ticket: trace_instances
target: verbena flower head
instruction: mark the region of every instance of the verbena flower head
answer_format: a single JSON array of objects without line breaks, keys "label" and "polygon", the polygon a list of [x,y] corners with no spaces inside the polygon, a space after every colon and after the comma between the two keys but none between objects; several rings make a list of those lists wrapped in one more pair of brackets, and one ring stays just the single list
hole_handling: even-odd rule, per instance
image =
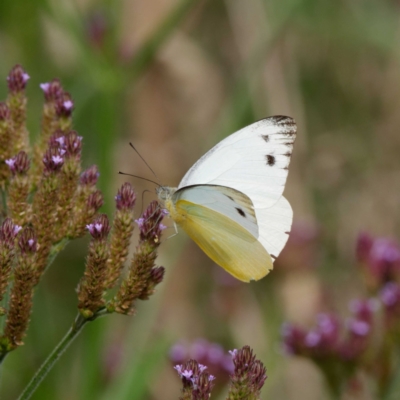
[{"label": "verbena flower head", "polygon": [[80,183],[83,185],[91,186],[95,186],[97,182],[100,175],[97,165],[93,165],[85,170],[86,171],[83,171],[80,177]]},{"label": "verbena flower head", "polygon": [[19,92],[24,90],[28,81],[30,78],[29,76],[22,67],[21,65],[17,65],[12,68],[7,78],[7,81],[10,92]]},{"label": "verbena flower head", "polygon": [[106,238],[110,230],[110,226],[108,218],[106,214],[100,214],[94,221],[92,224],[87,225],[87,228],[93,238],[98,239],[102,239]]},{"label": "verbena flower head", "polygon": [[62,155],[60,155],[60,153],[58,149],[54,148],[49,148],[46,152],[43,158],[43,163],[45,167],[45,171],[49,173],[53,172],[57,172],[60,171],[64,163],[64,159]]},{"label": "verbena flower head", "polygon": [[73,102],[70,94],[66,92],[63,92],[62,94],[55,99],[55,108],[57,116],[62,117],[70,117],[72,114],[74,108],[74,104]]},{"label": "verbena flower head", "polygon": [[50,82],[48,82],[40,84],[40,87],[43,91],[47,102],[55,101],[56,99],[60,98],[63,93],[63,89],[59,80],[55,79]]},{"label": "verbena flower head", "polygon": [[[231,353],[234,365],[234,372],[231,376],[231,385],[228,399],[244,398],[258,398],[258,397],[267,377],[266,373],[266,369],[261,361],[257,360],[252,350],[249,346],[245,346],[238,350],[234,350],[229,353]],[[239,393],[242,397],[236,397]]]},{"label": "verbena flower head", "polygon": [[157,201],[152,201],[146,210],[143,214],[142,217],[135,221],[138,225],[140,232],[140,241],[146,241],[153,244],[154,246],[158,246],[160,243],[160,239],[162,231],[167,227],[161,223],[164,217],[164,214],[160,205]]},{"label": "verbena flower head", "polygon": [[27,172],[30,166],[30,161],[29,161],[27,153],[24,151],[20,151],[16,156],[12,158],[5,161],[13,175],[18,174],[22,174]]},{"label": "verbena flower head", "polygon": [[368,275],[367,277],[368,283],[374,287],[375,289],[383,284],[392,280],[396,280],[400,275],[400,247],[397,242],[389,238],[374,238],[364,232],[358,236],[356,250],[357,258],[364,266]]},{"label": "verbena flower head", "polygon": [[128,210],[133,209],[134,206],[136,201],[136,195],[131,184],[126,182],[122,186],[118,191],[118,192],[115,198],[116,202],[116,206],[118,210]]},{"label": "verbena flower head", "polygon": [[18,244],[20,249],[22,253],[35,253],[37,249],[37,238],[33,229],[29,227],[25,227],[27,228],[24,228],[19,237]]},{"label": "verbena flower head", "polygon": [[199,363],[195,360],[189,360],[181,365],[177,365],[173,368],[178,372],[183,384],[183,388],[182,391],[184,395],[186,391],[186,393],[191,395],[193,400],[208,400],[211,394],[211,391],[214,385],[213,381],[215,380],[215,376],[211,375],[206,371],[207,367]]},{"label": "verbena flower head", "polygon": [[189,359],[194,359],[200,363],[207,366],[210,373],[215,376],[218,376],[218,383],[222,384],[226,382],[233,371],[234,367],[231,355],[224,351],[223,347],[217,343],[211,343],[204,339],[199,339],[191,343],[179,342],[172,346],[169,352],[169,356],[172,363],[182,363]]},{"label": "verbena flower head", "polygon": [[0,227],[0,242],[10,248],[10,247],[14,247],[15,239],[17,235],[23,227],[14,224],[11,219],[7,217],[3,222],[1,226]]}]

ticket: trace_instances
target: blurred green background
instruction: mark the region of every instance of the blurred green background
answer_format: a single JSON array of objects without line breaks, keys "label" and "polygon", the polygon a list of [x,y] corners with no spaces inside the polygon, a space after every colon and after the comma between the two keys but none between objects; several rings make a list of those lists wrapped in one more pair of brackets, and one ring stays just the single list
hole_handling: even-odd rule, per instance
[{"label": "blurred green background", "polygon": [[[166,278],[150,301],[139,304],[136,317],[111,316],[88,325],[40,387],[33,399],[99,399],[103,400],[178,399],[180,382],[168,358],[169,347],[179,340],[191,341],[200,337],[222,344],[227,350],[249,344],[267,367],[268,379],[263,390],[263,399],[323,399],[325,395],[320,374],[308,361],[285,358],[279,347],[280,324],[287,319],[304,324],[313,321],[315,312],[331,308],[345,312],[347,300],[363,293],[354,263],[355,238],[362,229],[378,235],[395,236],[399,234],[400,205],[400,67],[400,2],[393,0],[335,1],[323,0],[33,0],[1,0],[0,11],[0,94],[5,99],[7,90],[5,78],[13,65],[20,62],[31,76],[27,91],[29,102],[28,122],[32,139],[38,134],[43,95],[38,85],[58,76],[75,101],[74,128],[84,137],[83,158],[84,167],[96,163],[101,171],[100,185],[107,199],[104,210],[111,215],[115,191],[127,179],[134,184],[138,194],[137,214],[142,209],[142,191],[144,207],[154,198],[154,185],[117,175],[120,170],[151,178],[151,174],[127,143],[131,140],[158,175],[159,182],[176,186],[187,169],[210,147],[230,133],[265,116],[280,114],[294,116],[299,129],[285,194],[295,211],[292,238],[269,277],[249,285],[231,281],[182,233],[162,244],[158,262],[167,268]],[[82,274],[87,240],[72,242],[46,275],[36,291],[31,325],[23,347],[8,356],[2,368],[0,398],[7,400],[16,397],[71,324],[76,313],[76,286]]]}]

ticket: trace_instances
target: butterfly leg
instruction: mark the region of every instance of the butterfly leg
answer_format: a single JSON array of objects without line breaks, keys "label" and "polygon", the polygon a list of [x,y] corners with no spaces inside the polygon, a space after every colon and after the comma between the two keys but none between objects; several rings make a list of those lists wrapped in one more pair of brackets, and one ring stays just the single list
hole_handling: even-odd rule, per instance
[{"label": "butterfly leg", "polygon": [[167,237],[166,241],[167,240],[175,236],[179,233],[178,230],[176,223],[174,221],[174,225],[175,233],[171,235],[168,237]]}]

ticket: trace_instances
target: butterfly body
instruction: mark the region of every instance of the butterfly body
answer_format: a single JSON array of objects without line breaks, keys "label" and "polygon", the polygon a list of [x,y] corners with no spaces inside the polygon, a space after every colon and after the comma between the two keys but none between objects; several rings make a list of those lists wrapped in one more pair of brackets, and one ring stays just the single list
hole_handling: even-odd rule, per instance
[{"label": "butterfly body", "polygon": [[290,205],[282,195],[287,174],[297,126],[290,117],[275,116],[259,121],[227,137],[199,159],[183,178],[178,188],[158,187],[157,193],[175,223],[185,231],[211,259],[238,279],[246,282],[259,279],[266,275],[273,267],[273,261],[286,243],[292,220],[292,211]]}]

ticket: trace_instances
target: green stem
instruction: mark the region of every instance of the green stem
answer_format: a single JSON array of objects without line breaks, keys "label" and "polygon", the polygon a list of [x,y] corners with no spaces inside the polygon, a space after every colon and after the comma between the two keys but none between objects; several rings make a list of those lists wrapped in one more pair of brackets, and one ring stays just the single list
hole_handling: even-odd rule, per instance
[{"label": "green stem", "polygon": [[85,324],[89,320],[83,318],[79,313],[72,326],[68,332],[46,360],[39,369],[34,376],[20,396],[18,400],[25,400],[30,399],[33,394],[38,386],[47,375],[58,360],[64,352],[80,332]]}]

